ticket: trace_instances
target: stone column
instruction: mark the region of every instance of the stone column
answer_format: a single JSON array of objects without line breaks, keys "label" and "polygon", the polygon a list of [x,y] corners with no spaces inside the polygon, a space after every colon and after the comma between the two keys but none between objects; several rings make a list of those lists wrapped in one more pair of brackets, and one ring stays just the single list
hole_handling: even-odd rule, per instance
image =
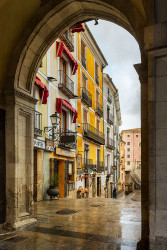
[{"label": "stone column", "polygon": [[9,228],[15,229],[29,223],[35,222],[31,217],[31,208],[33,196],[33,140],[34,118],[34,105],[36,101],[35,99],[16,90],[11,91],[6,93],[6,160],[6,198],[7,202],[6,213],[6,227]]},{"label": "stone column", "polygon": [[167,243],[167,201],[166,197],[167,183],[167,113],[167,45],[167,37],[166,33],[167,27],[167,22],[164,22],[149,26],[145,28],[145,50],[148,55],[148,104],[149,109],[148,113],[149,135],[149,162],[150,166],[149,173],[149,199],[150,197],[149,206],[150,207],[149,214],[149,234],[150,238],[149,240],[150,246],[149,244],[150,249],[166,249]]},{"label": "stone column", "polygon": [[148,113],[148,108],[149,110],[148,103],[148,69],[147,64],[136,64],[135,67],[136,70],[139,75],[139,79],[141,84],[141,225],[142,229],[141,232],[142,244],[145,249],[148,249],[149,241],[149,169],[150,165],[149,158],[149,134]]}]

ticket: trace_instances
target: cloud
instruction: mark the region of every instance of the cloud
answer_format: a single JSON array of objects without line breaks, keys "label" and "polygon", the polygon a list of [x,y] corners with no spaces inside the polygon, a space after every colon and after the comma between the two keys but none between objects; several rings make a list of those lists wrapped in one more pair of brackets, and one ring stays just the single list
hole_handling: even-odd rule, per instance
[{"label": "cloud", "polygon": [[106,59],[109,65],[104,69],[104,72],[108,73],[112,79],[119,92],[122,119],[123,125],[122,123],[121,129],[133,128],[132,125],[135,127],[140,127],[140,85],[137,74],[133,66],[135,64],[141,61],[139,48],[138,44],[132,35],[122,28],[112,23],[103,20],[99,20],[99,24],[94,27],[94,22],[89,22],[87,23],[100,48]]}]

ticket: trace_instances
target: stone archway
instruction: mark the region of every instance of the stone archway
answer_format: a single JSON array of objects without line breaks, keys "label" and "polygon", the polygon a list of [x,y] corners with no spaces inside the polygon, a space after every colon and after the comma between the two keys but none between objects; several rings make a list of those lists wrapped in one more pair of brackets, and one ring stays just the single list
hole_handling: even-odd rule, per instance
[{"label": "stone archway", "polygon": [[[28,26],[23,26],[20,31],[21,37],[18,36],[15,48],[10,59],[10,64],[8,64],[8,73],[5,74],[8,80],[8,86],[4,85],[5,81],[0,85],[5,93],[5,100],[1,98],[6,110],[6,158],[7,178],[6,183],[7,205],[7,217],[6,221],[9,226],[17,228],[25,223],[34,221],[30,220],[32,196],[32,177],[33,155],[32,149],[33,141],[33,111],[35,102],[32,89],[34,79],[41,60],[43,56],[51,44],[66,27],[86,18],[100,18],[114,22],[120,25],[134,35],[140,46],[142,58],[142,64],[135,66],[141,82],[142,141],[142,164],[144,167],[142,170],[142,240],[148,244],[148,242],[164,242],[167,232],[163,218],[166,214],[167,204],[163,202],[162,206],[157,204],[156,185],[156,151],[165,154],[160,144],[160,139],[163,135],[161,129],[165,129],[159,124],[159,129],[156,134],[156,126],[157,122],[156,117],[157,111],[160,119],[164,116],[161,112],[161,107],[156,105],[156,97],[155,90],[156,82],[163,85],[163,80],[156,79],[156,75],[165,77],[165,71],[162,66],[166,64],[166,59],[160,57],[165,55],[166,51],[165,25],[164,23],[162,28],[147,25],[153,25],[153,4],[151,0],[138,2],[129,0],[123,1],[122,0],[112,1],[112,6],[109,0],[102,1],[98,0],[76,1],[70,0],[60,1],[48,0],[50,1],[43,0],[41,7],[38,8]],[[161,33],[161,39],[154,39],[154,30]],[[165,98],[162,94],[157,98],[166,102]],[[158,22],[164,22],[157,14]],[[162,165],[166,161],[160,158]],[[163,226],[161,227],[158,220],[159,218]],[[159,52],[161,46],[164,51]],[[158,148],[156,148],[156,140],[158,144]],[[24,134],[20,133],[23,128]],[[26,190],[21,190],[26,186]],[[160,197],[159,201],[163,201]],[[25,200],[28,201],[25,205]],[[163,211],[160,215],[160,210]],[[22,148],[22,141],[24,145]]]}]

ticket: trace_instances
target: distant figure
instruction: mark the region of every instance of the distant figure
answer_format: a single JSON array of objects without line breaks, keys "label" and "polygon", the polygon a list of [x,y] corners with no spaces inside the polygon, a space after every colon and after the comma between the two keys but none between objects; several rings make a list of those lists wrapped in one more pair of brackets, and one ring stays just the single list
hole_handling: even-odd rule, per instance
[{"label": "distant figure", "polygon": [[113,198],[116,198],[116,188],[114,188],[113,193]]}]

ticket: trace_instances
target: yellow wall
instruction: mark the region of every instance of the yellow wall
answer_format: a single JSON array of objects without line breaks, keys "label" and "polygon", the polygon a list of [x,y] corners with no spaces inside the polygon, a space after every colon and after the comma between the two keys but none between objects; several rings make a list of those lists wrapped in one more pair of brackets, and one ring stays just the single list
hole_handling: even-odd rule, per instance
[{"label": "yellow wall", "polygon": [[87,62],[88,62],[87,65],[87,70],[91,76],[93,79],[94,77],[94,70],[95,66],[94,61],[94,57],[92,53],[88,47],[87,48],[87,56],[86,54]]},{"label": "yellow wall", "polygon": [[[99,118],[94,111],[95,111],[96,99],[96,89],[102,89],[102,76],[101,67],[99,67],[99,88],[95,82],[95,75],[94,77],[95,71],[95,60],[94,56],[88,46],[86,46],[86,50],[87,66],[87,71],[81,66],[79,64],[78,71],[78,96],[81,97],[81,90],[80,92],[82,77],[82,71],[88,79],[88,90],[92,96],[92,107],[88,109],[88,106],[86,106],[89,111],[89,115],[88,113],[89,118],[88,120],[90,125],[91,125],[96,128],[96,123],[97,117]],[[96,164],[97,154],[97,149],[99,146],[98,144],[94,143],[90,140],[86,140],[89,145],[89,158],[93,160],[93,164]],[[86,105],[80,100],[78,100],[77,103],[78,119],[78,123],[81,124],[81,128],[78,128],[78,133],[82,134],[82,113],[81,106],[82,104],[82,107]],[[85,140],[79,136],[77,138],[78,142],[77,143],[77,152],[83,155],[81,156],[84,157],[84,146]],[[81,35],[77,33],[78,45],[78,57],[80,61],[81,55]],[[101,91],[100,94],[100,104],[103,105],[103,96]],[[101,152],[101,161],[103,161],[103,148],[104,147],[100,146]],[[100,129],[103,134],[103,120],[101,119]]]}]

